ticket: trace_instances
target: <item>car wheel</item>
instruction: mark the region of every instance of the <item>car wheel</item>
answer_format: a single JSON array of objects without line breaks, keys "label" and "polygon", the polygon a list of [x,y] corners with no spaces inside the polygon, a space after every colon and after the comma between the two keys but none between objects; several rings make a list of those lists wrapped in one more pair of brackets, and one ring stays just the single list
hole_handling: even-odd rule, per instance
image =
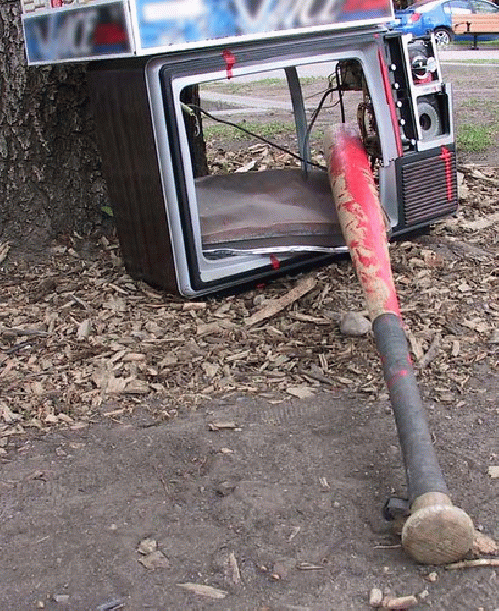
[{"label": "car wheel", "polygon": [[450,43],[452,39],[452,35],[451,31],[443,27],[434,29],[434,35],[436,44],[440,46],[445,46]]}]

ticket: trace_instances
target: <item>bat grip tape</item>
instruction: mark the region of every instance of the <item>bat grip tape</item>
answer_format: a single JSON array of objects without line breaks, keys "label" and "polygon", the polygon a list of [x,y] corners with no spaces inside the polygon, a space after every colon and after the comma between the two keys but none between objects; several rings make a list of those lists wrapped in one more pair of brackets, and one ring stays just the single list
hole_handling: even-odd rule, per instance
[{"label": "bat grip tape", "polygon": [[408,349],[407,341],[401,319],[394,314],[388,313],[377,316],[373,323],[374,338],[382,361],[385,381],[387,385],[394,414],[407,476],[407,487],[410,504],[421,495],[430,492],[439,492],[447,494],[447,489],[431,439],[425,410],[421,399]]}]

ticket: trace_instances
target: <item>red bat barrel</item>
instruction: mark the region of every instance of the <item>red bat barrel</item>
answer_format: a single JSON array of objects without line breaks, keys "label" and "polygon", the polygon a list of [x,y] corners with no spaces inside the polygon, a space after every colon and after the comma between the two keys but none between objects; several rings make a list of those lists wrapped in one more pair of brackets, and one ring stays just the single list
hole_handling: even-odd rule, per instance
[{"label": "red bat barrel", "polygon": [[342,127],[326,134],[325,145],[330,181],[337,213],[348,248],[366,299],[376,343],[381,359],[395,419],[407,476],[407,485],[411,514],[402,530],[402,544],[409,554],[421,563],[442,564],[462,558],[472,547],[474,529],[472,521],[464,511],[452,505],[442,473],[432,444],[424,407],[421,400],[407,344],[391,269],[386,231],[385,218],[380,204],[374,179],[365,149],[356,134]]}]

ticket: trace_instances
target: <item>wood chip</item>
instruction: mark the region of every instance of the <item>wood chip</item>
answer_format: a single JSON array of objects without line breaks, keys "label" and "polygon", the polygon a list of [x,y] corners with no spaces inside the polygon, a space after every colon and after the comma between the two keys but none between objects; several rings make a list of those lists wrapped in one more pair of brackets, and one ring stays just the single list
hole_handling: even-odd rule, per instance
[{"label": "wood chip", "polygon": [[180,587],[188,591],[198,595],[214,599],[222,599],[226,597],[228,593],[225,591],[207,585],[191,583],[187,582],[182,584],[176,584]]},{"label": "wood chip", "polygon": [[238,428],[236,423],[233,421],[214,421],[208,425],[208,429],[211,431],[230,430],[235,430]]},{"label": "wood chip", "polygon": [[406,336],[409,341],[412,353],[418,362],[422,360],[424,355],[424,351],[420,340],[414,336],[410,329],[406,329]]},{"label": "wood chip", "polygon": [[499,224],[499,211],[489,216],[481,218],[475,221],[461,223],[461,227],[468,230],[475,231],[482,230],[495,225]]},{"label": "wood chip", "polygon": [[115,394],[124,393],[126,385],[126,380],[123,378],[116,378],[112,376],[107,380],[107,383],[104,388],[106,392],[111,394]]},{"label": "wood chip", "polygon": [[7,257],[10,249],[10,244],[7,242],[3,242],[5,243],[0,243],[0,263],[1,263],[6,260]]},{"label": "wood chip", "polygon": [[197,335],[218,334],[223,334],[225,330],[234,329],[236,325],[232,322],[227,320],[220,320],[204,324],[199,324],[197,328]]},{"label": "wood chip", "polygon": [[336,386],[336,382],[330,378],[319,372],[312,369],[309,370],[299,369],[299,373],[304,376],[331,386]]},{"label": "wood chip", "polygon": [[225,573],[226,579],[234,585],[238,585],[241,581],[241,577],[240,572],[235,554],[232,552],[230,552],[227,558],[225,565]]},{"label": "wood chip", "polygon": [[161,551],[155,551],[147,555],[138,558],[138,562],[143,565],[146,569],[151,570],[155,570],[161,568],[169,568],[170,564],[168,559],[164,555]]},{"label": "wood chip", "polygon": [[0,333],[3,337],[10,338],[8,337],[34,336],[45,337],[49,335],[47,332],[33,328],[24,328],[26,329],[18,328],[8,328],[0,326]]},{"label": "wood chip", "polygon": [[499,478],[499,465],[492,465],[488,467],[488,474],[492,479],[496,479]]},{"label": "wood chip", "polygon": [[451,564],[445,565],[445,568],[450,570],[481,567],[499,567],[499,558],[479,558],[475,559],[465,560]]},{"label": "wood chip", "polygon": [[315,324],[331,326],[332,322],[331,320],[323,317],[313,316],[308,315],[297,312],[290,312],[289,317],[302,322],[307,322]]},{"label": "wood chip", "polygon": [[377,588],[373,588],[370,592],[369,597],[369,604],[371,607],[378,608],[382,605],[383,598],[383,594],[381,590]]},{"label": "wood chip", "polygon": [[128,353],[123,355],[123,361],[126,362],[138,362],[145,361],[147,357],[146,356],[145,354],[137,353]]},{"label": "wood chip", "polygon": [[184,311],[203,311],[207,309],[207,303],[201,302],[188,302],[183,304],[182,309]]},{"label": "wood chip", "polygon": [[410,608],[418,604],[418,598],[414,596],[410,595],[411,596],[396,597],[392,597],[388,596],[383,599],[382,603],[381,608],[387,609],[398,610],[402,610]]},{"label": "wood chip", "polygon": [[140,541],[139,545],[137,549],[138,552],[143,555],[147,555],[153,553],[157,548],[157,541],[151,538],[146,538]]},{"label": "wood chip", "polygon": [[274,316],[309,292],[316,286],[316,279],[312,277],[308,277],[299,281],[295,287],[286,294],[277,299],[273,300],[260,310],[245,320],[245,326],[250,327],[256,324]]},{"label": "wood chip", "polygon": [[489,554],[496,554],[498,550],[498,546],[495,540],[487,536],[476,530],[475,529],[474,535],[473,546],[472,550],[474,555]]},{"label": "wood chip", "polygon": [[312,388],[303,386],[297,386],[295,387],[287,387],[286,392],[291,395],[297,397],[301,399],[308,399],[314,397],[314,392]]},{"label": "wood chip", "polygon": [[77,339],[82,340],[86,339],[90,336],[92,328],[92,320],[88,319],[83,321],[79,324],[77,331]]},{"label": "wood chip", "polygon": [[144,381],[135,379],[127,383],[123,391],[124,392],[129,394],[144,395],[149,394],[150,390],[150,387],[148,383]]},{"label": "wood chip", "polygon": [[0,404],[0,420],[7,423],[12,423],[21,419],[20,415],[10,410],[6,404]]},{"label": "wood chip", "polygon": [[[94,252],[79,256],[76,237],[70,247],[62,242],[51,249],[50,260],[29,264],[12,258],[12,249],[8,251],[8,272],[0,276],[1,312],[0,353],[0,438],[25,434],[26,427],[52,427],[85,428],[90,416],[118,419],[142,403],[153,400],[159,418],[171,418],[179,411],[231,393],[256,394],[274,404],[290,400],[286,388],[299,388],[300,397],[310,394],[319,384],[368,394],[377,401],[386,392],[372,340],[368,335],[351,340],[339,334],[340,312],[364,312],[366,303],[349,261],[340,261],[295,280],[283,279],[224,298],[190,302],[156,291],[130,278],[123,269],[117,237],[101,239]],[[470,363],[480,364],[490,358],[499,337],[495,331],[498,312],[494,301],[497,279],[497,195],[492,195],[490,178],[499,180],[498,168],[481,168],[479,177],[474,167],[463,170],[462,180],[468,190],[468,203],[454,216],[436,224],[430,233],[415,241],[395,241],[389,249],[405,321],[415,339],[410,339],[422,384],[435,390],[435,401],[450,404],[469,394]],[[286,167],[285,157],[258,146],[253,152],[242,148],[229,160],[225,154],[220,160],[241,168],[258,155],[258,166]],[[63,415],[54,410],[56,402],[65,407]],[[7,253],[7,246],[0,244],[0,252]]]},{"label": "wood chip", "polygon": [[441,332],[437,331],[434,338],[427,351],[418,363],[421,368],[425,368],[430,362],[434,360],[440,348]]},{"label": "wood chip", "polygon": [[374,608],[378,608],[398,610],[402,610],[410,608],[417,604],[420,601],[414,596],[393,597],[389,595],[383,596],[382,592],[379,588],[374,588],[370,591],[369,598],[369,605]]}]

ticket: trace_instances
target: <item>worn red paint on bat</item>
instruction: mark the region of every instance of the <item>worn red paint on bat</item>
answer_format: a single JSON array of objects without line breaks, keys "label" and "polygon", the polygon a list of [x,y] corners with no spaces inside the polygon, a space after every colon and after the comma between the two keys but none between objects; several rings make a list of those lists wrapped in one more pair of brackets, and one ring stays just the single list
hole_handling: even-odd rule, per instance
[{"label": "worn red paint on bat", "polygon": [[339,219],[345,239],[349,248],[360,281],[364,291],[371,319],[388,312],[401,316],[390,266],[385,223],[372,173],[367,155],[359,139],[344,129],[338,129],[334,135],[329,147],[329,175]]},{"label": "worn red paint on bat", "polygon": [[403,369],[396,371],[386,382],[387,388],[390,390],[398,379],[402,378],[407,377],[409,374],[408,370],[404,369]]}]

